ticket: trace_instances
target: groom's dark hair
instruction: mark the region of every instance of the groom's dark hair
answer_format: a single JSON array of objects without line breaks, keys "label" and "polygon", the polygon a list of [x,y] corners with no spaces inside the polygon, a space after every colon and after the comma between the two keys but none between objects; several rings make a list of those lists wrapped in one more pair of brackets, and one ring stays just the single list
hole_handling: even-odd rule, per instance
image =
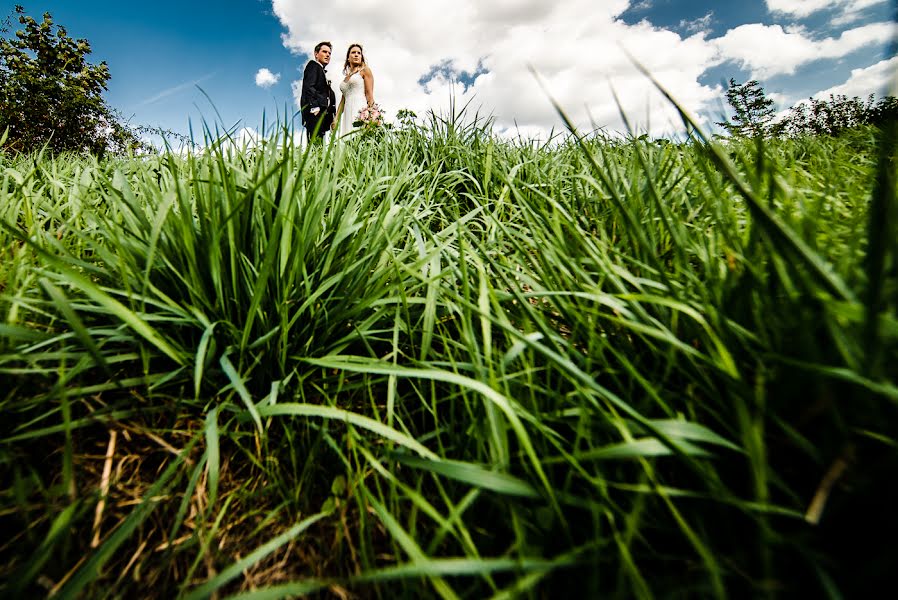
[{"label": "groom's dark hair", "polygon": [[317,54],[323,46],[328,46],[331,50],[332,52],[332,45],[329,41],[324,41],[317,44],[314,49],[314,53]]}]

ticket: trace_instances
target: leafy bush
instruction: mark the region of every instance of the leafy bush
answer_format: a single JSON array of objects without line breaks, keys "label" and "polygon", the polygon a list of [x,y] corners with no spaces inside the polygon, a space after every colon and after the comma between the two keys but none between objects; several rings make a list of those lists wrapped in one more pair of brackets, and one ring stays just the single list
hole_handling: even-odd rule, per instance
[{"label": "leafy bush", "polygon": [[888,96],[881,98],[878,102],[874,102],[874,95],[870,94],[865,101],[857,97],[849,98],[844,95],[830,95],[828,100],[811,98],[794,106],[782,122],[784,129],[791,135],[839,135],[850,129],[866,125],[882,126],[889,121],[898,120],[898,98]]},{"label": "leafy bush", "polygon": [[55,153],[66,151],[85,152],[101,155],[107,151],[120,152],[140,145],[135,133],[122,122],[101,96],[111,75],[106,63],[90,64],[87,59],[92,49],[86,39],[71,39],[63,26],[55,26],[50,13],[44,13],[41,23],[26,15],[22,6],[16,6],[15,13],[22,28],[13,35],[0,37],[0,134],[6,131],[4,149],[15,152],[32,152],[45,147]]},{"label": "leafy bush", "polygon": [[785,116],[776,120],[773,100],[767,97],[760,83],[754,80],[738,85],[734,79],[730,79],[726,94],[727,100],[734,113],[728,120],[716,123],[732,136],[759,138],[787,135],[791,136],[812,135],[838,136],[852,129],[870,125],[881,128],[898,119],[898,98],[887,96],[875,102],[872,93],[865,101],[858,97],[850,98],[844,95],[830,95],[828,100],[810,98],[793,106]]}]

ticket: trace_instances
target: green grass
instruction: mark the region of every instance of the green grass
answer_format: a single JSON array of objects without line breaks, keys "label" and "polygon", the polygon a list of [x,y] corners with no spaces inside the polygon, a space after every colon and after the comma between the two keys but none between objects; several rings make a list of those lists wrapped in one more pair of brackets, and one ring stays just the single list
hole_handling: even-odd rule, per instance
[{"label": "green grass", "polygon": [[853,595],[885,586],[894,560],[898,406],[898,261],[893,134],[861,129],[836,139],[713,142],[571,137],[549,145],[493,138],[488,123],[435,118],[425,127],[306,152],[294,145],[291,131],[274,127],[265,146],[239,149],[211,142],[203,153],[118,159],[0,155],[0,408],[0,524],[10,535],[0,546],[3,596],[165,597],[339,595],[347,590],[363,597],[659,597]]}]

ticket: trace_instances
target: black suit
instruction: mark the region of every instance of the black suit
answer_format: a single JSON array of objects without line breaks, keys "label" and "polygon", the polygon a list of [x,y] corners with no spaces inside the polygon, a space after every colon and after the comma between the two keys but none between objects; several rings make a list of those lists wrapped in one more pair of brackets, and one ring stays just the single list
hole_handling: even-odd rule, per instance
[{"label": "black suit", "polygon": [[[320,139],[330,128],[335,116],[336,106],[335,95],[327,79],[324,67],[315,60],[311,60],[305,67],[301,91],[301,111],[303,124],[306,128],[310,141],[314,133]],[[316,107],[320,109],[317,115],[312,114],[311,110]]]}]

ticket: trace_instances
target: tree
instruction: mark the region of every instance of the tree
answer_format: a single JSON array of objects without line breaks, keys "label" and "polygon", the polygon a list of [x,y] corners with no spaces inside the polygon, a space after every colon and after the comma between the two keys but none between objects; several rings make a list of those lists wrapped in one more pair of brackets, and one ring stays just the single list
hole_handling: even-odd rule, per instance
[{"label": "tree", "polygon": [[858,97],[849,98],[844,95],[830,95],[828,100],[811,98],[793,107],[783,122],[786,130],[791,135],[825,135],[836,136],[849,129],[863,125],[874,125],[880,127],[888,121],[898,118],[898,99],[890,96],[884,97],[874,104],[874,97],[872,93],[865,101]]},{"label": "tree", "polygon": [[898,121],[898,98],[891,96],[885,96],[878,101],[872,108],[868,116],[868,122],[871,124],[881,128],[888,122]]},{"label": "tree", "polygon": [[872,93],[865,102],[858,97],[850,98],[843,95],[829,95],[829,101],[810,98],[808,102],[803,102],[793,107],[785,121],[788,132],[793,135],[805,134],[818,135],[837,135],[843,131],[866,123],[868,115],[874,105]]},{"label": "tree", "polygon": [[26,15],[22,6],[16,5],[15,12],[23,28],[12,35],[0,37],[0,136],[6,131],[5,149],[21,152],[33,151],[46,146],[53,152],[68,151],[89,152],[100,155],[107,151],[118,151],[139,145],[136,135],[118,119],[116,114],[105,102],[102,96],[111,74],[105,61],[93,66],[85,58],[92,52],[88,40],[70,38],[65,28],[54,24],[50,13],[44,13],[41,23]]},{"label": "tree", "polygon": [[727,100],[735,113],[730,120],[716,123],[733,135],[751,137],[762,137],[777,133],[777,128],[773,121],[775,115],[774,102],[766,96],[759,82],[752,80],[740,85],[731,78],[726,94]]}]

